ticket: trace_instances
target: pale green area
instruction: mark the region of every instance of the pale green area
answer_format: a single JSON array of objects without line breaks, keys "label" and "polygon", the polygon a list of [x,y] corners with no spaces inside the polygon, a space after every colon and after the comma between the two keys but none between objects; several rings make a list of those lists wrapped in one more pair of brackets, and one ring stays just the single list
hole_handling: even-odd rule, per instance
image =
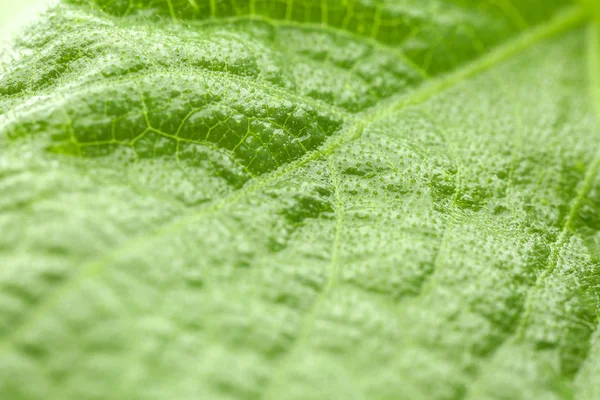
[{"label": "pale green area", "polygon": [[0,150],[0,399],[209,399],[351,400],[560,399],[591,400],[600,398],[600,131],[596,115],[600,109],[600,40],[587,12],[566,0],[487,1],[483,0],[327,1],[70,0],[45,14],[14,50],[19,61],[0,66]]},{"label": "pale green area", "polygon": [[11,38],[21,29],[36,18],[41,9],[43,9],[49,2],[49,0],[0,0],[0,41],[5,41]]}]

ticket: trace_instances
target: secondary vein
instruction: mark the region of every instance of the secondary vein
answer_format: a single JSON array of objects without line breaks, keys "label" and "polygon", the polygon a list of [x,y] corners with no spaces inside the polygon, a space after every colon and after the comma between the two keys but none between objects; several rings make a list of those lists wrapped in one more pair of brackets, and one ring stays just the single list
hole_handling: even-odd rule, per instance
[{"label": "secondary vein", "polygon": [[[526,333],[527,323],[531,315],[535,293],[544,287],[545,281],[555,270],[559,261],[559,251],[566,245],[574,226],[575,221],[586,198],[594,186],[595,180],[600,170],[600,148],[590,164],[583,179],[581,187],[576,194],[558,237],[552,246],[551,252],[544,268],[538,276],[533,286],[528,289],[526,296],[522,313],[517,323],[517,328],[513,334],[502,342],[504,343],[514,343],[524,339]],[[600,31],[594,24],[589,27],[588,70],[590,86],[590,96],[597,119],[600,124]],[[579,365],[581,365],[590,352],[586,355]],[[595,321],[598,325],[598,315]],[[470,392],[466,390],[465,397]],[[477,374],[481,372],[483,365]]]},{"label": "secondary vein", "polygon": [[336,285],[339,279],[339,264],[338,260],[344,221],[343,218],[344,212],[340,192],[340,176],[331,158],[329,158],[328,163],[332,181],[334,188],[334,196],[336,207],[336,218],[335,233],[331,259],[328,270],[329,272],[328,280],[324,288],[317,297],[312,306],[303,319],[300,331],[291,348],[283,357],[275,375],[271,380],[263,394],[262,398],[268,400],[280,398],[277,395],[286,377],[286,373],[291,363],[301,351],[305,345],[314,327],[315,322],[320,311]]}]

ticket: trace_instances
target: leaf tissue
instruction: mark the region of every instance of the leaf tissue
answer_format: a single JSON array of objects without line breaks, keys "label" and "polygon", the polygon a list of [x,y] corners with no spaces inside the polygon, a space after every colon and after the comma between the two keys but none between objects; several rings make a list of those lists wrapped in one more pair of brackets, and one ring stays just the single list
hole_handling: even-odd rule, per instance
[{"label": "leaf tissue", "polygon": [[600,32],[594,22],[597,6],[594,1],[528,0],[63,0],[50,7],[5,50],[0,61],[0,398],[9,400],[74,399],[359,400],[600,399],[600,85]]}]

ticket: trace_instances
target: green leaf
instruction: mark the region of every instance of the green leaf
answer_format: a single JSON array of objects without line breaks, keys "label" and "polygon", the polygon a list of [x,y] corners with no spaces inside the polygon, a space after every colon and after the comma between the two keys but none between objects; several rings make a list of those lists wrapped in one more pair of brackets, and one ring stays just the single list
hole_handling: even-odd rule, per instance
[{"label": "green leaf", "polygon": [[138,0],[70,0],[54,6],[19,37],[0,73],[0,399],[597,399],[600,395],[600,175],[599,130],[595,114],[600,114],[600,48],[597,28],[588,25],[590,11],[565,0],[336,0]]},{"label": "green leaf", "polygon": [[588,13],[597,15],[596,16],[596,18],[600,18],[600,4],[593,0],[580,0],[580,3],[584,6],[582,7],[586,8]]}]

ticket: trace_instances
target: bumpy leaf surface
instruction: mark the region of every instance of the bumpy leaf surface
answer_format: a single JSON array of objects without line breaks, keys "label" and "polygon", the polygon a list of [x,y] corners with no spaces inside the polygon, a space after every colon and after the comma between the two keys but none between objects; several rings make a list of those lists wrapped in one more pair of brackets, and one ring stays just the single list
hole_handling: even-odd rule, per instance
[{"label": "bumpy leaf surface", "polygon": [[0,68],[0,399],[600,399],[600,334],[597,328],[600,299],[600,131],[594,114],[600,114],[600,34],[588,20],[595,5],[578,6],[566,0],[73,0],[60,2],[20,36]]}]

